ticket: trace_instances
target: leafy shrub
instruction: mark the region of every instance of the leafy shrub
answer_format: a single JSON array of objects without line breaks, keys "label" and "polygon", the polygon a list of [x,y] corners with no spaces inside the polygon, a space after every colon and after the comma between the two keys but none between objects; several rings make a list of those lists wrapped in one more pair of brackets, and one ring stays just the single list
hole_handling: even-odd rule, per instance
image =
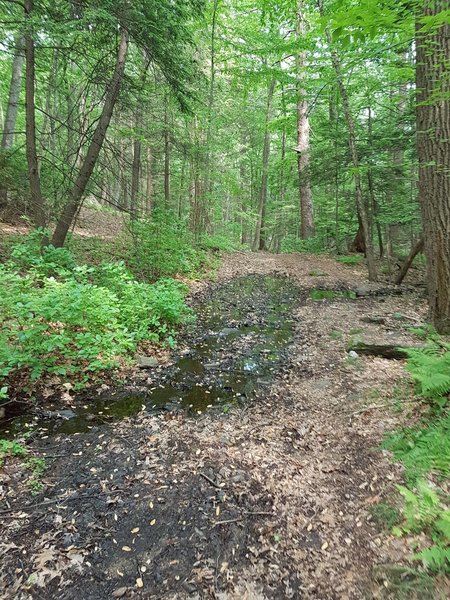
[{"label": "leafy shrub", "polygon": [[228,236],[217,234],[215,235],[206,235],[202,236],[198,244],[199,248],[206,250],[210,250],[218,252],[231,252],[239,246],[231,240]]},{"label": "leafy shrub", "polygon": [[44,230],[39,229],[30,233],[23,241],[12,248],[11,255],[11,260],[13,264],[23,270],[34,272],[38,276],[42,277],[53,276],[67,276],[72,272],[76,264],[72,254],[66,248],[56,248],[51,245],[43,245],[43,239],[49,234]]},{"label": "leafy shrub", "polygon": [[302,252],[314,254],[323,254],[327,252],[327,250],[321,237],[316,237],[305,240],[302,240],[293,235],[287,235],[282,241],[281,246],[281,250],[283,253],[296,252]]},{"label": "leafy shrub", "polygon": [[[28,273],[18,273],[11,264],[0,267],[0,385],[2,397],[6,396],[7,390],[1,379],[10,379],[19,371],[31,383],[46,375],[71,375],[96,371],[118,365],[120,357],[126,357],[136,350],[138,344],[143,341],[174,343],[174,327],[189,318],[191,314],[184,302],[185,286],[171,279],[165,279],[153,284],[137,282],[122,263],[106,263],[97,267],[84,265],[72,268],[70,253],[65,264],[59,263],[60,278],[44,276],[45,266],[56,264],[50,252],[49,260],[35,261],[30,255]],[[24,261],[21,252],[16,252],[13,258],[23,269]]]},{"label": "leafy shrub", "polygon": [[190,274],[199,270],[208,258],[205,251],[195,246],[191,234],[184,223],[175,219],[168,220],[163,213],[155,212],[151,221],[137,220],[130,223],[130,231],[133,241],[133,248],[127,261],[133,271],[146,278],[154,279],[177,274]]},{"label": "leafy shrub", "polygon": [[349,255],[345,256],[340,256],[336,257],[336,260],[341,263],[346,265],[350,265],[351,266],[360,264],[363,260],[363,257],[360,255]]}]

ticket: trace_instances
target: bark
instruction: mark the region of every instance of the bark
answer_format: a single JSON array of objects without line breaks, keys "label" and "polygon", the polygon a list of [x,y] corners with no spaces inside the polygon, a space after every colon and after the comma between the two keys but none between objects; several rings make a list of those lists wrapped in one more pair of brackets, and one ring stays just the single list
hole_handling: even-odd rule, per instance
[{"label": "bark", "polygon": [[[22,36],[18,36],[15,45],[15,52],[12,67],[12,71],[5,117],[1,142],[1,159],[2,165],[6,160],[5,152],[13,145],[21,86],[23,65],[25,60],[24,49],[24,40]],[[4,209],[7,203],[8,188],[0,182],[0,210]]]},{"label": "bark", "polygon": [[153,197],[154,193],[153,178],[153,158],[152,151],[151,147],[147,147],[147,167],[146,190],[146,211],[147,215],[151,215],[153,211]]},{"label": "bark", "polygon": [[119,93],[124,74],[127,53],[129,42],[129,37],[127,29],[122,29],[121,33],[116,62],[112,78],[109,84],[100,118],[98,122],[90,144],[76,180],[69,195],[69,199],[64,208],[55,229],[51,243],[56,247],[62,247],[83,198],[84,193],[94,169],[105,138],[106,134]]},{"label": "bark", "polygon": [[408,257],[405,261],[400,271],[395,280],[395,284],[400,285],[402,282],[413,262],[415,257],[421,252],[423,251],[424,247],[424,240],[422,236],[412,249]]},{"label": "bark", "polygon": [[26,70],[25,87],[26,123],[26,150],[32,207],[33,216],[36,227],[45,227],[46,223],[46,219],[40,182],[38,158],[37,154],[35,112],[35,48],[33,34],[30,21],[33,11],[33,0],[25,0],[25,15],[28,22],[25,37]]},{"label": "bark", "polygon": [[137,211],[139,210],[138,204],[139,186],[141,170],[141,147],[140,132],[142,124],[142,113],[139,106],[136,111],[135,122],[135,128],[136,132],[133,144],[133,158],[132,169],[131,192],[131,218],[135,219],[137,215]]},{"label": "bark", "polygon": [[168,117],[168,111],[167,104],[168,100],[166,95],[165,105],[164,120],[164,193],[165,207],[168,208],[170,200],[170,137]]},{"label": "bark", "polygon": [[[301,229],[301,239],[307,239],[315,235],[313,204],[310,175],[310,126],[308,112],[307,94],[305,89],[306,69],[306,52],[302,51],[296,56],[297,76],[297,145],[296,149],[297,155],[298,178],[300,205]],[[306,28],[304,0],[298,0],[297,13],[297,38],[299,39],[306,34]]]},{"label": "bark", "polygon": [[265,127],[263,147],[261,185],[258,206],[258,213],[255,234],[252,247],[253,251],[264,250],[266,246],[265,233],[265,220],[267,200],[268,184],[268,168],[270,149],[270,137],[269,124],[271,115],[272,103],[276,82],[275,77],[270,82],[268,90]]},{"label": "bark", "polygon": [[[328,43],[330,47],[332,64],[335,72],[337,85],[341,96],[344,114],[347,126],[348,134],[348,142],[354,173],[355,196],[357,209],[360,221],[365,246],[369,280],[376,281],[377,275],[375,266],[371,231],[368,211],[364,200],[360,173],[359,172],[360,163],[356,139],[356,135],[355,122],[351,111],[349,97],[342,72],[340,59],[337,53],[333,48],[330,30],[326,28],[326,35]],[[324,15],[323,4],[323,0],[317,0],[320,12],[322,16]]]},{"label": "bark", "polygon": [[18,110],[19,99],[21,87],[22,73],[25,58],[24,51],[24,39],[20,35],[16,40],[14,57],[12,67],[12,72],[5,118],[1,146],[2,150],[7,150],[12,146],[14,139],[14,135]]},{"label": "bark", "polygon": [[442,11],[450,8],[450,0],[423,0],[417,24],[416,82],[417,98],[416,118],[417,122],[417,150],[419,165],[419,197],[421,205],[427,263],[430,313],[431,320],[437,331],[446,334],[450,333],[450,139],[450,26],[448,22],[424,32],[421,27],[421,17],[430,18]]}]

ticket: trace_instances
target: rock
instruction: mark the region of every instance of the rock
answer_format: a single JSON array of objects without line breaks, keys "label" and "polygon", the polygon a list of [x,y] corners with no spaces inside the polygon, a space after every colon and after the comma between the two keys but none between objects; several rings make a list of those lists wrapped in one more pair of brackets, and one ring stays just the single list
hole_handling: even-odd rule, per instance
[{"label": "rock", "polygon": [[151,368],[155,367],[159,365],[159,360],[154,357],[150,357],[143,355],[138,355],[136,356],[137,366],[140,368]]},{"label": "rock", "polygon": [[358,358],[358,354],[353,350],[351,350],[348,352],[348,356],[353,359],[357,359]]}]

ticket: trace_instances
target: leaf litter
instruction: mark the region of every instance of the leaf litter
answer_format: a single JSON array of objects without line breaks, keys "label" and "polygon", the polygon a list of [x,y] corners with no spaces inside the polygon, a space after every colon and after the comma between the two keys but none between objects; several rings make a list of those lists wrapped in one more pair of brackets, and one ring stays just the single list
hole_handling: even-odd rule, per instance
[{"label": "leaf litter", "polygon": [[[43,477],[45,490],[31,499],[16,460],[8,460],[1,475],[0,497],[2,504],[0,587],[4,598],[80,598],[100,599],[109,598],[187,598],[242,599],[383,597],[382,584],[374,579],[373,565],[405,561],[410,550],[404,542],[379,529],[371,516],[370,507],[392,494],[402,470],[377,449],[384,432],[399,425],[405,417],[386,408],[374,410],[374,389],[384,402],[395,401],[393,389],[408,378],[401,362],[363,356],[350,362],[345,348],[358,326],[366,337],[386,338],[399,344],[412,338],[394,315],[400,312],[423,318],[426,303],[414,289],[399,295],[368,296],[354,300],[305,301],[292,312],[295,325],[289,350],[274,374],[270,387],[264,387],[246,404],[233,406],[228,412],[207,411],[196,419],[183,412],[156,414],[145,413],[75,435],[37,438],[28,445],[41,456],[49,455],[52,467]],[[349,269],[323,257],[237,253],[225,260],[216,284],[244,274],[281,274],[304,286],[348,287],[365,281],[360,268]],[[197,283],[192,296],[200,300],[208,290],[207,284]],[[311,272],[327,273],[325,281],[311,283]],[[343,336],[329,336],[338,329]]]}]

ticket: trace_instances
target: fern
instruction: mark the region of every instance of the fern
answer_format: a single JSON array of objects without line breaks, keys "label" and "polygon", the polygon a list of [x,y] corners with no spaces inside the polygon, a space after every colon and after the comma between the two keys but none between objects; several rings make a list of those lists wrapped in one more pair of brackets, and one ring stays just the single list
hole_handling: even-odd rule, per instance
[{"label": "fern", "polygon": [[425,424],[422,428],[406,428],[397,432],[385,439],[383,446],[394,454],[395,458],[403,463],[405,467],[405,476],[407,481],[414,484],[417,478],[424,476],[428,471],[435,471],[443,477],[450,477],[450,415],[446,415],[429,424]]},{"label": "fern", "polygon": [[436,400],[442,405],[441,399],[450,392],[450,346],[442,342],[430,342],[426,348],[407,351],[409,357],[407,368],[414,378],[418,385],[419,391],[424,397]]},{"label": "fern", "polygon": [[449,572],[450,568],[450,548],[446,548],[438,544],[436,544],[418,553],[414,554],[411,558],[411,560],[419,560],[423,562],[426,567],[433,571],[440,571]]}]

